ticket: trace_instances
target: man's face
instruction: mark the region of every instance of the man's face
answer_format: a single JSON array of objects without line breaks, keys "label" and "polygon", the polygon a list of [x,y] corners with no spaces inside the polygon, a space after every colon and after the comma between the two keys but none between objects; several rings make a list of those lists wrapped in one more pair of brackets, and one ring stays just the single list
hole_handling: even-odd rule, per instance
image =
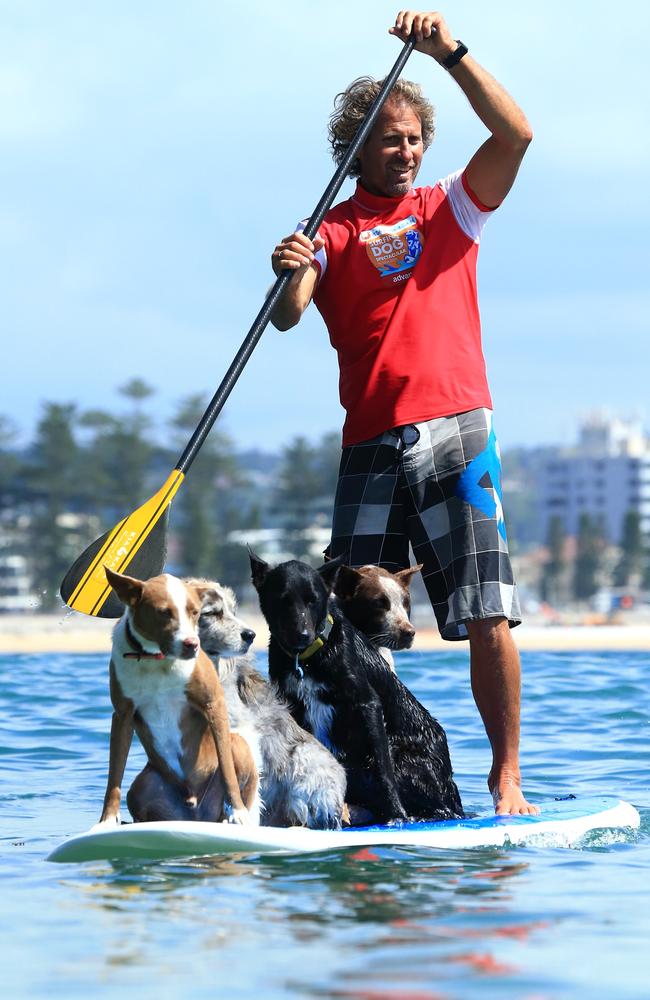
[{"label": "man's face", "polygon": [[411,106],[403,102],[388,101],[382,109],[375,124],[358,157],[360,168],[360,183],[370,193],[386,197],[401,197],[407,194],[413,184],[419,169],[424,152],[420,119]]}]

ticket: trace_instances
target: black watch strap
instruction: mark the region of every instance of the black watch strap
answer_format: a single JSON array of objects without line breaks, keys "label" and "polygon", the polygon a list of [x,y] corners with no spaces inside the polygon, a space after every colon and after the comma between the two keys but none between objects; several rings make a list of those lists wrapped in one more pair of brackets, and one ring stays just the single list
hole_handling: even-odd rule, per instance
[{"label": "black watch strap", "polygon": [[468,52],[468,48],[461,40],[457,39],[457,48],[442,61],[442,65],[448,70],[452,69]]}]

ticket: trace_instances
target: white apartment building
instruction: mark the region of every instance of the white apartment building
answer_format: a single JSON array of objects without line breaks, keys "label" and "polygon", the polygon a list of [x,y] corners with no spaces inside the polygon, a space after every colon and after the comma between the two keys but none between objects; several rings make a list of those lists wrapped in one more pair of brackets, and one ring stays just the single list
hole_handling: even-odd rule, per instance
[{"label": "white apartment building", "polygon": [[540,471],[540,501],[543,538],[547,538],[549,522],[554,515],[562,517],[566,533],[573,536],[577,533],[580,515],[585,513],[602,520],[608,540],[615,544],[620,542],[625,514],[632,509],[640,514],[642,532],[650,538],[650,441],[639,421],[625,421],[594,414],[581,426],[577,446],[558,449],[554,456],[546,459]]},{"label": "white apartment building", "polygon": [[33,611],[39,607],[39,597],[34,593],[26,559],[20,554],[6,554],[0,550],[0,613],[8,613]]}]

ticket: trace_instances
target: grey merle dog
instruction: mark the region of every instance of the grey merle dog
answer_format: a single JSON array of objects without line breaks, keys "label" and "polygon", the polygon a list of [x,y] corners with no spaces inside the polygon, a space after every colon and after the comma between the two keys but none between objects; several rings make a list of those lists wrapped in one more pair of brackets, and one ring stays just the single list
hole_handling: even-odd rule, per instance
[{"label": "grey merle dog", "polygon": [[376,648],[345,618],[331,594],[342,560],[327,561],[318,571],[294,559],[273,567],[250,552],[252,577],[270,633],[269,676],[290,704],[295,719],[327,745],[346,768],[348,805],[368,811],[374,820],[385,822],[413,819],[449,819],[463,816],[461,800],[455,784],[444,730],[389,668]]},{"label": "grey merle dog", "polygon": [[200,644],[216,667],[224,692],[231,729],[241,735],[249,744],[260,775],[261,824],[277,826],[301,825],[317,829],[339,828],[347,813],[345,806],[346,778],[344,768],[322,744],[298,725],[274,687],[255,669],[253,655],[246,655],[256,634],[238,617],[235,595],[232,590],[213,581],[191,579],[190,584],[201,584],[203,597],[199,626]]}]

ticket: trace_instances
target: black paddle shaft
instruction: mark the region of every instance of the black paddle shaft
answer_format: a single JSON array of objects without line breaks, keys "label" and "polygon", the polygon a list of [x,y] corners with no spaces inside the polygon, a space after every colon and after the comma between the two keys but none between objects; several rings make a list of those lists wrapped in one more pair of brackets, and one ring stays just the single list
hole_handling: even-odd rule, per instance
[{"label": "black paddle shaft", "polygon": [[[186,473],[196,456],[264,331],[278,302],[292,277],[293,271],[285,269],[275,282],[238,352],[175,467],[179,471]],[[312,240],[344,181],[359,150],[365,141],[381,109],[398,78],[415,45],[415,41],[412,35],[404,45],[402,51],[384,82],[368,113],[304,229],[305,236]]]}]

